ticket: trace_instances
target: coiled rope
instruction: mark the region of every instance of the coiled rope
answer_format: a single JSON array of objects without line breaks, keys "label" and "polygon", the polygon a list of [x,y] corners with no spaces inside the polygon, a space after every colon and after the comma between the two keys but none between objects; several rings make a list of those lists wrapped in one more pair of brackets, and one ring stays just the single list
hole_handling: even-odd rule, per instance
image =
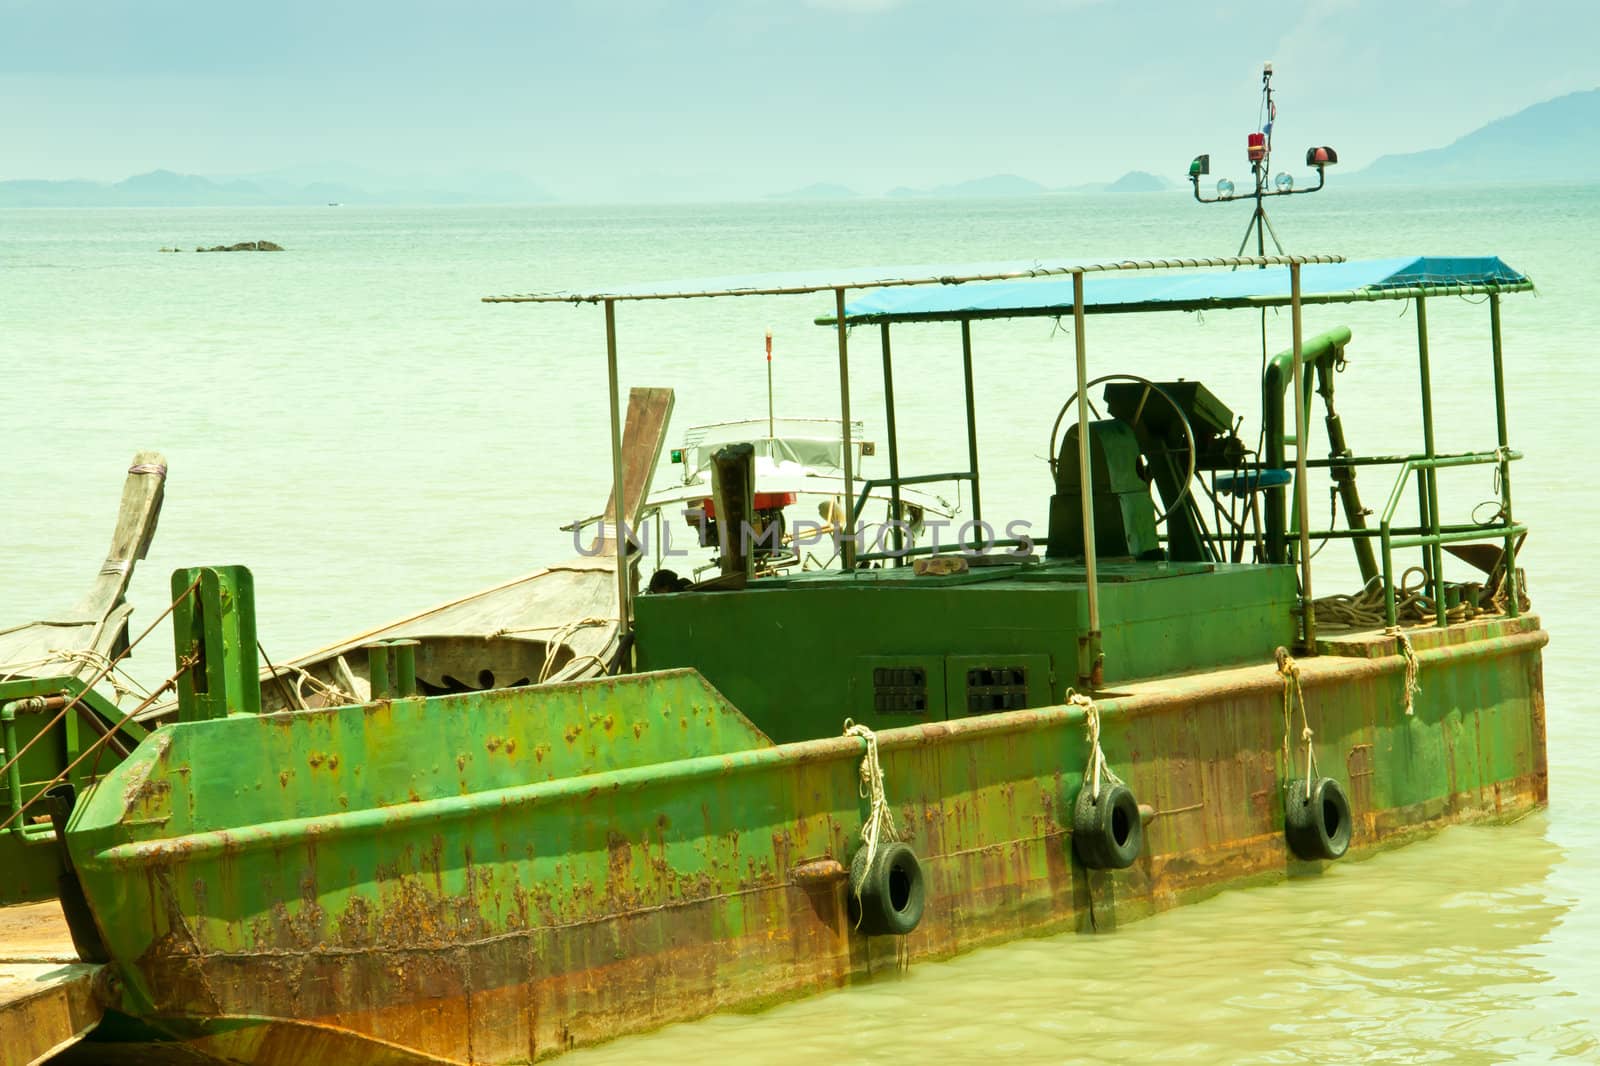
[{"label": "coiled rope", "polygon": [[[871,870],[879,844],[897,841],[898,834],[884,789],[884,776],[878,754],[878,740],[873,730],[848,718],[844,721],[844,735],[857,737],[866,741],[866,749],[859,766],[859,796],[869,801],[869,814],[862,827],[861,838],[866,848],[865,869]],[[859,904],[861,884],[856,885],[856,896]]]},{"label": "coiled rope", "polygon": [[1276,649],[1277,668],[1283,679],[1283,705],[1284,727],[1283,753],[1286,772],[1293,772],[1290,745],[1290,736],[1293,703],[1298,703],[1302,721],[1302,737],[1306,746],[1306,772],[1305,776],[1306,802],[1310,801],[1316,769],[1313,739],[1314,735],[1309,723],[1298,664],[1284,647]]},{"label": "coiled rope", "polygon": [[1085,716],[1087,740],[1090,751],[1085,773],[1086,786],[1091,788],[1091,797],[1098,802],[1102,778],[1110,785],[1123,784],[1122,780],[1110,768],[1100,743],[1101,729],[1099,710],[1091,698],[1068,689],[1066,702],[1083,709]]}]

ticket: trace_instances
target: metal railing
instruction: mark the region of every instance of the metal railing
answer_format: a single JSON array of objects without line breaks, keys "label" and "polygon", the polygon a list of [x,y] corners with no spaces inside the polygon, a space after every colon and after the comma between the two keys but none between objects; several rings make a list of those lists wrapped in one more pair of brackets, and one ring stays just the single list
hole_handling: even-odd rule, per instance
[{"label": "metal railing", "polygon": [[[1503,534],[1505,544],[1503,559],[1507,612],[1513,618],[1520,614],[1519,594],[1516,585],[1516,539],[1528,530],[1512,519],[1509,462],[1523,458],[1521,453],[1508,448],[1499,448],[1492,452],[1479,452],[1429,457],[1413,456],[1404,461],[1380,521],[1378,533],[1381,541],[1386,623],[1391,629],[1398,625],[1393,569],[1393,550],[1415,547],[1429,549],[1436,623],[1440,627],[1447,625],[1446,594],[1442,563],[1442,544],[1481,540],[1487,534]],[[1499,521],[1468,529],[1443,529],[1436,506],[1430,508],[1424,520],[1428,531],[1395,537],[1393,518],[1411,476],[1421,471],[1489,464],[1497,465],[1500,502]]]},{"label": "metal railing", "polygon": [[[964,471],[900,477],[890,477],[864,480],[861,484],[861,491],[851,507],[843,534],[847,537],[853,537],[862,514],[873,491],[885,487],[895,490],[894,501],[896,512],[890,523],[886,525],[886,533],[891,527],[895,537],[895,550],[855,554],[856,562],[890,559],[902,560],[916,553],[905,551],[902,539],[903,526],[894,526],[893,523],[903,522],[898,512],[898,489],[907,486],[947,481],[976,483],[977,476],[972,470]],[[974,514],[974,522],[980,517]]]}]

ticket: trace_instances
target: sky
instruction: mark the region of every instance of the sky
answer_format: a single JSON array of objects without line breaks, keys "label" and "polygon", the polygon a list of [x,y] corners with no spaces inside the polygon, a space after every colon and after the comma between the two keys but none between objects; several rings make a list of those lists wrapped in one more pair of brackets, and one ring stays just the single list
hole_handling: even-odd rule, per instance
[{"label": "sky", "polygon": [[762,195],[830,181],[870,194],[1011,172],[1054,187],[1109,180],[1136,168],[1180,179],[1196,153],[1232,161],[1256,122],[1262,61],[1275,63],[1278,159],[1297,157],[1308,144],[1333,144],[1350,170],[1381,155],[1443,145],[1488,121],[1557,95],[1600,86],[1600,3],[1595,0],[1317,0],[1271,4],[1210,0],[466,0],[430,4],[405,0],[206,0],[0,0],[0,177],[113,180],[157,168],[215,176],[284,172],[288,176],[516,174],[565,199],[635,198],[642,189],[674,196]]}]

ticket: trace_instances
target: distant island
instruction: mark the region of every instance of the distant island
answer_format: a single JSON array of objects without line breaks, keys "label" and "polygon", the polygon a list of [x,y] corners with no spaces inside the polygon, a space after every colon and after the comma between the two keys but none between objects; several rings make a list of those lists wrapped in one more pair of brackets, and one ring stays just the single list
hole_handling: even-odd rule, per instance
[{"label": "distant island", "polygon": [[782,193],[770,193],[764,198],[770,200],[833,200],[858,198],[860,194],[850,188],[841,185],[822,182],[817,182],[802,188]]},{"label": "distant island", "polygon": [[1139,193],[1164,192],[1177,188],[1173,182],[1160,176],[1143,171],[1130,171],[1114,181],[1107,183],[1092,183],[1062,188],[1056,191],[1068,193]]},{"label": "distant island", "polygon": [[1000,174],[927,189],[918,189],[902,186],[889,190],[885,195],[892,198],[921,197],[940,198],[1003,198],[1038,195],[1049,191],[1045,186],[1037,182],[1012,174]]},{"label": "distant island", "polygon": [[1355,175],[1362,180],[1395,184],[1591,180],[1600,166],[1600,89],[1577,92],[1530,106],[1514,114],[1489,123],[1446,146],[1411,153],[1382,156]]},{"label": "distant island", "polygon": [[[882,195],[890,199],[926,198],[931,199],[996,199],[1084,193],[1144,193],[1169,191],[1177,187],[1173,181],[1144,171],[1130,171],[1114,181],[1053,188],[1042,183],[1013,174],[1000,174],[923,188],[900,185],[890,189]],[[768,194],[764,199],[789,201],[857,198],[861,195],[853,189],[837,184],[818,182],[792,191]]]},{"label": "distant island", "polygon": [[304,206],[334,204],[407,204],[428,205],[542,203],[553,199],[542,188],[516,175],[466,175],[447,182],[372,177],[367,184],[291,173],[222,179],[157,169],[113,183],[78,180],[0,180],[0,207],[101,207]]}]

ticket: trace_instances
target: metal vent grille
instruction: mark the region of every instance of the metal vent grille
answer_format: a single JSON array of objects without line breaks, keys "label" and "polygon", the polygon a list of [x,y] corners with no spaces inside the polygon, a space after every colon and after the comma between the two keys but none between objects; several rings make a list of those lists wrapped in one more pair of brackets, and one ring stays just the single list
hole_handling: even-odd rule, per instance
[{"label": "metal vent grille", "polygon": [[1021,709],[1028,706],[1027,668],[1020,666],[981,667],[968,670],[966,676],[966,707],[969,714]]},{"label": "metal vent grille", "polygon": [[873,669],[874,708],[878,713],[895,714],[926,714],[928,709],[927,671],[924,667],[907,666],[903,667],[877,667]]}]

